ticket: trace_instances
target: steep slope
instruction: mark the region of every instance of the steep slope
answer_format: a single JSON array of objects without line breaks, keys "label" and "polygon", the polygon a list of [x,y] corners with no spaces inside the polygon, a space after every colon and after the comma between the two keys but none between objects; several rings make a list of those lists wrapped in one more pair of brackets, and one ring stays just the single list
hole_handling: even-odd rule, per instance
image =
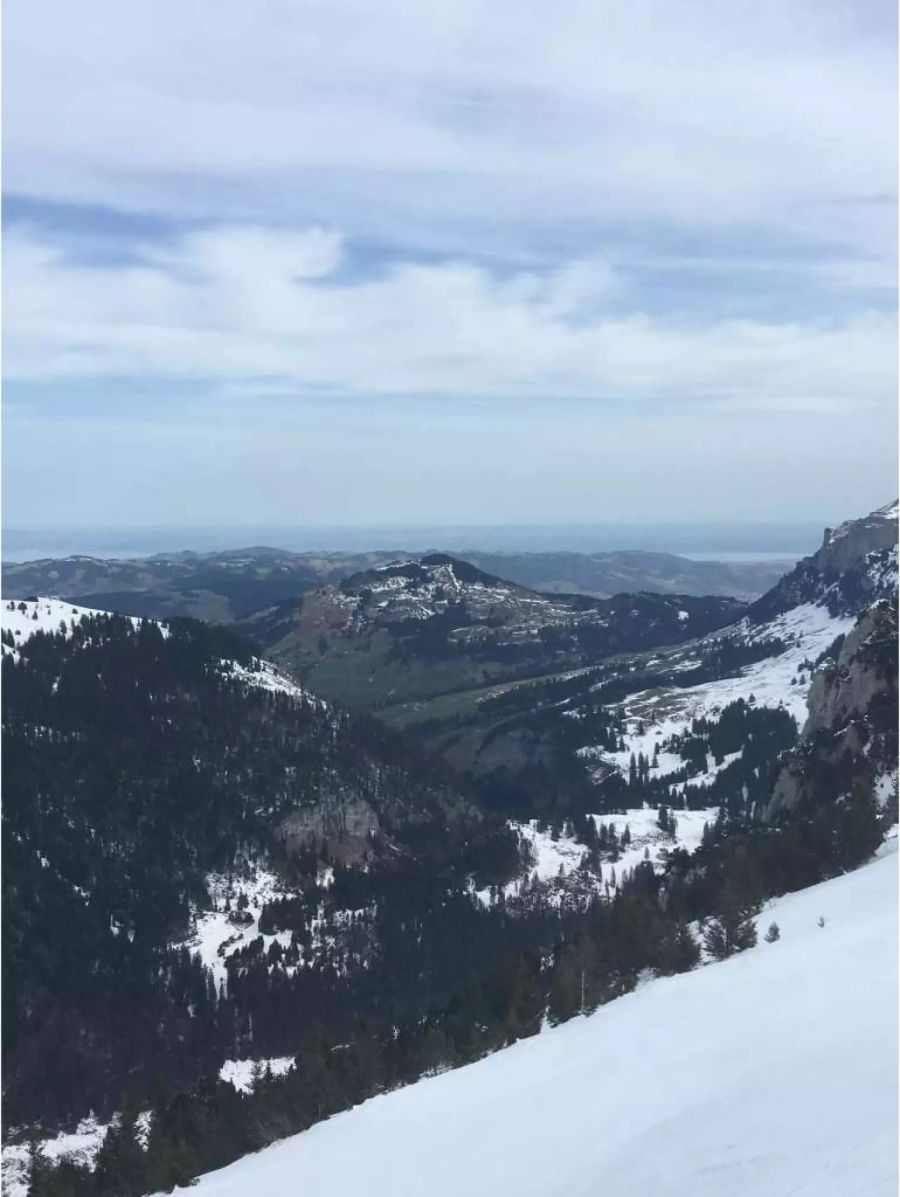
[{"label": "steep slope", "polygon": [[[753,782],[740,763],[731,769],[733,776],[719,776],[729,768],[721,753],[716,754],[715,769],[687,778],[682,777],[686,761],[700,758],[695,723],[721,720],[723,713],[735,703],[789,713],[800,730],[805,720],[808,695],[816,667],[839,653],[841,644],[864,614],[877,604],[883,615],[869,617],[881,632],[864,632],[862,638],[890,635],[890,608],[897,603],[897,503],[827,532],[820,552],[800,563],[734,627],[700,641],[689,654],[666,663],[672,671],[666,685],[637,693],[625,700],[620,710],[626,729],[622,751],[612,759],[621,773],[633,754],[658,755],[660,775],[671,774],[677,790],[684,792],[690,782],[702,784],[710,796],[726,796],[733,808],[738,801],[738,786],[743,804],[759,802],[765,792],[747,793]],[[758,647],[761,659],[711,682],[684,686],[692,664],[711,652],[737,657]],[[883,653],[878,668],[882,677],[890,676],[889,653]],[[700,739],[709,742],[709,730],[701,728]],[[747,745],[741,747],[742,756],[747,757]],[[600,750],[601,762],[610,758]]]},{"label": "steep slope", "polygon": [[810,603],[826,608],[833,615],[859,615],[872,602],[895,593],[897,585],[897,540],[898,506],[896,500],[860,519],[848,520],[835,529],[825,529],[822,547],[812,556],[804,559],[764,596],[751,605],[748,616],[755,623],[762,623],[800,605]]},{"label": "steep slope", "polygon": [[776,818],[782,811],[848,796],[859,787],[876,794],[881,803],[896,795],[898,698],[897,685],[897,606],[884,598],[867,610],[844,641],[836,660],[828,660],[814,676],[808,695],[808,714],[799,743],[779,773],[767,811],[767,818]]},{"label": "steep slope", "polygon": [[266,655],[323,695],[363,707],[381,706],[583,665],[615,653],[681,641],[724,625],[743,610],[743,605],[729,598],[637,594],[602,600],[575,595],[545,595],[517,586],[442,553],[379,567],[245,620],[241,627],[264,648]]},{"label": "steep slope", "polygon": [[587,1018],[579,1018],[475,1064],[374,1100],[199,1180],[196,1197],[277,1197],[288,1191],[328,1192],[339,1176],[342,1191],[397,1197],[516,1194],[522,1197],[577,1195],[736,1197],[846,1197],[851,1193],[891,1197],[897,1190],[897,856],[893,853],[853,873],[775,901],[758,919],[761,929],[776,920],[782,937],[720,964],[650,984]]}]

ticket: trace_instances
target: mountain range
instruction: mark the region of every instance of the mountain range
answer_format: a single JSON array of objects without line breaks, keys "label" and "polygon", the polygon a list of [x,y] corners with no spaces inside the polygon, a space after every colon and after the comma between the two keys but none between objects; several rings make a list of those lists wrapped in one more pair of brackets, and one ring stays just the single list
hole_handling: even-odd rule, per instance
[{"label": "mountain range", "polygon": [[[89,607],[160,619],[180,615],[226,623],[369,569],[414,556],[401,550],[361,552],[295,552],[267,547],[202,553],[182,552],[127,559],[79,555],[2,564],[2,587],[6,597],[54,596]],[[751,601],[776,582],[783,571],[778,561],[725,562],[692,560],[669,553],[630,551],[595,553],[557,552],[500,553],[461,549],[454,556],[485,571],[536,591],[586,594],[604,599],[623,592],[673,593],[700,596],[715,594]]]},{"label": "mountain range", "polygon": [[[3,853],[5,1096],[8,1157],[39,1197],[123,1197],[170,1189],[365,1100],[484,1057],[602,1005],[610,1016],[647,978],[679,975],[695,1018],[715,1005],[702,963],[748,949],[762,902],[852,870],[871,858],[896,814],[897,506],[827,531],[821,547],[751,605],[727,596],[542,594],[443,553],[379,563],[251,613],[232,625],[101,611],[46,596],[2,601],[4,770]],[[740,1021],[749,989],[728,1008]]]}]

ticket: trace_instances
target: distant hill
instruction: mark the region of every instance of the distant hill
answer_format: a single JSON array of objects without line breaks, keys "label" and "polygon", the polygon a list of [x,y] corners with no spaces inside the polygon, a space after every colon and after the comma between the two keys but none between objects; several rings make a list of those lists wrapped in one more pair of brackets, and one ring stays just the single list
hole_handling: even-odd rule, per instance
[{"label": "distant hill", "polygon": [[265,546],[208,553],[185,552],[130,559],[100,558],[82,555],[2,564],[3,595],[8,598],[25,598],[36,595],[57,597],[98,609],[158,619],[183,616],[227,624],[252,612],[397,556],[397,553],[317,553],[297,554]]},{"label": "distant hill", "polygon": [[576,592],[606,598],[625,592],[675,593],[700,596],[710,594],[726,595],[748,601],[758,597],[778,581],[784,571],[784,562],[766,561],[732,563],[723,561],[697,561],[669,553],[626,550],[594,553],[559,552],[497,553],[466,551],[457,555],[485,570],[534,589],[546,592]]},{"label": "distant hill", "polygon": [[[54,596],[94,608],[159,619],[178,615],[225,623],[382,564],[411,556],[405,549],[391,549],[368,552],[295,552],[260,546],[205,553],[184,552],[126,559],[80,555],[2,564],[3,594],[18,599],[36,595]],[[632,551],[597,553],[555,552],[497,553],[468,550],[454,555],[486,572],[538,591],[576,593],[605,598],[622,592],[679,593],[697,596],[721,594],[747,601],[757,598],[776,582],[783,571],[777,562],[730,563],[711,561],[697,562],[667,553]]]},{"label": "distant hill", "polygon": [[576,594],[543,594],[498,578],[447,554],[432,554],[371,569],[248,618],[239,625],[272,659],[323,695],[355,706],[379,707],[561,670],[576,669],[615,654],[684,641],[734,621],[745,608],[737,599],[639,593],[599,599]]}]

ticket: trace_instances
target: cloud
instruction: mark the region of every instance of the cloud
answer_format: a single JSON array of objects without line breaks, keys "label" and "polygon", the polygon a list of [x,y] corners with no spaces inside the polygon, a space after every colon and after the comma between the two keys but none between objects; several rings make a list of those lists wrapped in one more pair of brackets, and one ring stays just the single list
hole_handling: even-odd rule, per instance
[{"label": "cloud", "polygon": [[5,11],[4,178],[10,219],[4,247],[7,485],[22,519],[104,521],[112,493],[123,520],[262,519],[430,520],[730,517],[866,510],[894,476],[896,165],[896,8],[885,0],[602,0],[434,0],[426,4],[348,0],[91,0],[20,0]]},{"label": "cloud", "polygon": [[628,286],[604,260],[566,262],[545,272],[493,270],[464,261],[394,262],[376,276],[342,277],[342,241],[335,231],[223,226],[194,231],[164,245],[137,246],[130,261],[100,266],[72,259],[43,235],[20,226],[8,231],[5,248],[6,289],[5,366],[9,379],[32,380],[142,376],[209,381],[238,390],[243,386],[290,394],[574,398],[639,402],[662,400],[819,409],[884,401],[894,393],[894,318],[878,311],[858,313],[843,321],[777,322],[743,319],[697,321],[689,312],[655,316],[627,308]]},{"label": "cloud", "polygon": [[5,172],[8,191],[47,199],[201,218],[298,224],[332,221],[354,237],[365,235],[457,254],[477,241],[480,252],[535,255],[542,239],[588,238],[609,227],[641,224],[694,233],[748,226],[814,246],[841,245],[890,258],[895,237],[890,206],[872,208],[870,198],[895,194],[895,7],[881,0],[746,0],[702,6],[689,0],[561,0],[550,8],[534,2],[447,0],[412,7],[406,0],[243,3],[237,1],[95,0],[87,11],[64,0],[28,0],[6,12]]}]

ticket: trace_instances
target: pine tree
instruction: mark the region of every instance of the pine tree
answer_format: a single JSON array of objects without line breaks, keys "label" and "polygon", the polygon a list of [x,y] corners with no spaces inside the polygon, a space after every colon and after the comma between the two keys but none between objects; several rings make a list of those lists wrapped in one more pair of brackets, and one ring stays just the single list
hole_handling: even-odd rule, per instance
[{"label": "pine tree", "polygon": [[778,941],[781,934],[779,926],[776,922],[772,922],[769,927],[764,938],[766,942],[771,943]]},{"label": "pine tree", "polygon": [[46,1197],[52,1191],[50,1187],[51,1181],[52,1167],[45,1154],[40,1134],[36,1127],[29,1130],[27,1141],[27,1197]]},{"label": "pine tree", "polygon": [[703,935],[705,948],[713,958],[720,961],[755,945],[757,941],[757,934],[751,907],[743,901],[732,886],[728,885],[723,891],[720,899],[718,914],[707,922]]},{"label": "pine tree", "polygon": [[108,1197],[137,1197],[146,1192],[149,1179],[147,1157],[138,1139],[136,1126],[137,1112],[136,1106],[129,1100],[119,1122],[110,1126],[98,1153],[95,1168],[95,1176],[98,1194]]}]

